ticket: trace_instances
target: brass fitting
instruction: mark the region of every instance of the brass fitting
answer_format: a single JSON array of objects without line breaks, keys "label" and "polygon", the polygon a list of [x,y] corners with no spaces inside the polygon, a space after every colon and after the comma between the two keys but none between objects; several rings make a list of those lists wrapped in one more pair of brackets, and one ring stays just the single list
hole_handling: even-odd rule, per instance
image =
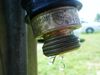
[{"label": "brass fitting", "polygon": [[73,33],[74,30],[80,28],[81,26],[78,14],[78,9],[72,6],[63,6],[65,7],[61,7],[50,10],[43,12],[40,14],[32,18],[32,20],[30,21],[33,31],[34,37],[38,38],[42,38],[46,41],[44,41],[43,52],[46,56],[53,56],[64,53],[65,52],[67,52],[75,49],[80,47],[80,46],[79,42],[78,37],[76,37]]}]

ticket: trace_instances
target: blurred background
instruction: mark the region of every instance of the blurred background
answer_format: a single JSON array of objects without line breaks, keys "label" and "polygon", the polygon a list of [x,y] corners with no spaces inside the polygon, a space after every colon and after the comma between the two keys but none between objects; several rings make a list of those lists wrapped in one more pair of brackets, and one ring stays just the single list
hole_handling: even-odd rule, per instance
[{"label": "blurred background", "polygon": [[56,57],[55,61],[52,65],[53,57],[49,57],[49,58],[43,55],[42,48],[43,43],[41,43],[39,42],[37,46],[38,50],[38,74],[41,75],[100,75],[100,0],[81,0],[82,4],[83,2],[83,6],[82,10],[80,10],[79,14],[81,21],[82,27],[79,29],[75,31],[76,35],[78,35],[80,39],[80,43],[81,45],[80,49],[67,53],[64,54]]}]

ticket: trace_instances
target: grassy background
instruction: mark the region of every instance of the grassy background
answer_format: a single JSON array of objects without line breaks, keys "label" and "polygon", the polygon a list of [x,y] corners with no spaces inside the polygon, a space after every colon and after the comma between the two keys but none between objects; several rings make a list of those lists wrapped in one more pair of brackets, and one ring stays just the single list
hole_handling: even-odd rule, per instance
[{"label": "grassy background", "polygon": [[[66,52],[63,56],[63,58],[64,56],[63,61],[60,56],[57,56],[56,61],[55,59],[55,63],[50,65],[50,60],[49,58],[44,56],[42,52],[42,44],[38,44],[38,75],[100,75],[100,33],[95,33],[93,34],[81,34],[81,36],[80,37],[85,39],[85,42],[83,43],[81,43],[81,48],[77,50],[67,53]],[[65,68],[64,66],[65,64]]]}]

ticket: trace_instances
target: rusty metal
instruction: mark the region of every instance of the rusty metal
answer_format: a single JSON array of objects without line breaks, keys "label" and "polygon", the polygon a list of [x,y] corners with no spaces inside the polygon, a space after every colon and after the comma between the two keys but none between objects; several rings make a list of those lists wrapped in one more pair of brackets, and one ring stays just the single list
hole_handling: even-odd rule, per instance
[{"label": "rusty metal", "polygon": [[81,26],[77,11],[78,11],[77,8],[76,8],[72,6],[64,6],[66,7],[61,7],[47,11],[44,12],[32,18],[33,19],[29,22],[32,27],[33,31],[34,38],[35,37],[39,39],[43,38],[44,39],[44,43],[43,50],[44,55],[49,56],[53,56],[61,54],[80,47],[78,39],[74,34],[72,34],[74,30],[80,28]]}]

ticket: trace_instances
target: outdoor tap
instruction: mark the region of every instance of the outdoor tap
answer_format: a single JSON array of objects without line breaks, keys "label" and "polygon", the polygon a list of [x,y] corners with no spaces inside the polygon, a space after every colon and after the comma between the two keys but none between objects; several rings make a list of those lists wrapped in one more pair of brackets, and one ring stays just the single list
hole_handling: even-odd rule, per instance
[{"label": "outdoor tap", "polygon": [[80,47],[79,41],[78,37],[74,35],[73,31],[76,29],[80,28],[81,27],[80,20],[78,15],[78,11],[82,8],[82,4],[77,0],[22,0],[22,4],[23,8],[27,11],[27,15],[26,20],[27,18],[27,23],[31,25],[33,30],[33,33],[34,37],[39,38],[43,38],[44,40],[43,51],[44,55],[49,56],[53,56],[61,54],[69,51],[74,50]]}]

